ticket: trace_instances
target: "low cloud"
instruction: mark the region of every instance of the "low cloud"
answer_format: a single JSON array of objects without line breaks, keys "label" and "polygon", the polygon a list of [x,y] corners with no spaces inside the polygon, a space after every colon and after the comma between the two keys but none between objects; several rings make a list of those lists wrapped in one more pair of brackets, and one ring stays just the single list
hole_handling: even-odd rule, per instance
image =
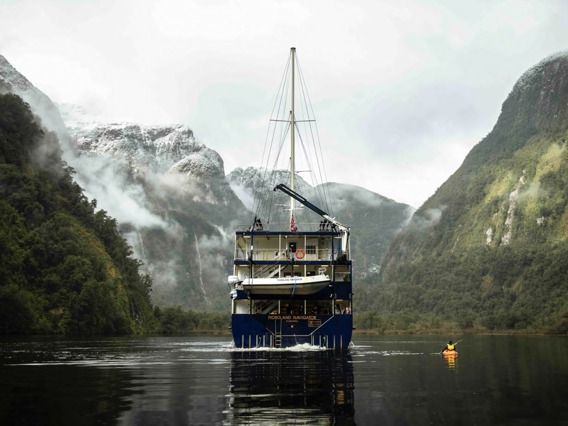
[{"label": "low cloud", "polygon": [[446,206],[442,206],[437,208],[428,209],[422,213],[418,214],[414,214],[411,220],[410,225],[412,229],[420,231],[424,231],[435,226],[439,223],[441,219]]},{"label": "low cloud", "polygon": [[253,211],[254,205],[254,196],[252,190],[236,182],[230,181],[230,186],[232,190],[235,194],[249,211]]},{"label": "low cloud", "polygon": [[145,190],[140,184],[133,182],[126,172],[124,166],[114,158],[98,156],[83,155],[73,160],[73,165],[78,172],[75,179],[83,189],[86,196],[91,199],[96,199],[98,207],[104,209],[121,223],[133,225],[137,228],[152,227],[167,227],[166,222],[148,209]]}]

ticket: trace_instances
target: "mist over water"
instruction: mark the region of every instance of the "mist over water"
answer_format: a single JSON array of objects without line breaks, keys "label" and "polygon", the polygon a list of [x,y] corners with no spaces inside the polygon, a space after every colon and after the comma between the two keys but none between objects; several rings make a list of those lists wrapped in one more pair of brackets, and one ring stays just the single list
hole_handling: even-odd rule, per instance
[{"label": "mist over water", "polygon": [[568,420],[568,361],[565,356],[568,339],[560,337],[467,337],[459,345],[459,357],[452,359],[443,359],[438,353],[446,338],[428,336],[358,337],[348,351],[334,352],[304,345],[283,350],[240,350],[233,347],[229,338],[199,336],[89,339],[3,338],[0,353],[0,424],[115,424],[119,425],[252,424],[356,424],[414,425],[445,424],[479,425],[520,424],[526,425],[565,424]]}]

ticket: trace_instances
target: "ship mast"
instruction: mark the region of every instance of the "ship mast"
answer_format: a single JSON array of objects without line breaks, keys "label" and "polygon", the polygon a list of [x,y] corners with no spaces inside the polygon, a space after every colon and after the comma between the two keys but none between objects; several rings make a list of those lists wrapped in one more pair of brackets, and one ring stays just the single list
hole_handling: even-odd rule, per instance
[{"label": "ship mast", "polygon": [[[290,116],[291,136],[290,167],[290,187],[294,192],[295,188],[294,184],[295,176],[295,58],[296,50],[294,46],[291,49],[291,107]],[[290,196],[290,230],[295,232],[296,228],[294,213],[295,213],[295,199]]]}]

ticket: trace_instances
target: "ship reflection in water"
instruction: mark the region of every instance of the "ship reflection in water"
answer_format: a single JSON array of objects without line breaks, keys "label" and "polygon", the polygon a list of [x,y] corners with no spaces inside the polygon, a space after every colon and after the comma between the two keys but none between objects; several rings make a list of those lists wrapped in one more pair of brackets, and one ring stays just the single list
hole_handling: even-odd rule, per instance
[{"label": "ship reflection in water", "polygon": [[351,357],[349,353],[319,350],[315,351],[280,351],[239,351],[231,353],[231,364],[228,420],[240,424],[277,424],[298,422],[316,424],[352,424],[354,417],[354,377]]}]

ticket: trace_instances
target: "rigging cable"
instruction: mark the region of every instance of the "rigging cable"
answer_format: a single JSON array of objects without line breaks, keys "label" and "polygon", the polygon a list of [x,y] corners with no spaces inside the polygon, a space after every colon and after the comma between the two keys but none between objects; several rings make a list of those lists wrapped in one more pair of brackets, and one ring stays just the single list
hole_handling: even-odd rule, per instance
[{"label": "rigging cable", "polygon": [[[314,153],[316,160],[317,166],[316,170],[318,175],[315,181],[323,184],[321,185],[314,184],[314,187],[320,198],[325,206],[326,210],[331,213],[330,209],[331,205],[331,199],[329,191],[329,185],[322,185],[327,182],[325,166],[323,162],[323,151],[321,145],[321,141],[319,137],[319,133],[315,119],[315,115],[306,82],[298,60],[298,69],[301,91],[304,100],[303,104],[307,110],[306,115],[314,120],[308,121],[308,125],[313,143]],[[314,128],[315,130],[315,137],[314,134]]]},{"label": "rigging cable", "polygon": [[[267,176],[269,172],[268,164],[270,160],[270,155],[274,141],[276,129],[276,126],[272,127],[272,118],[268,127],[262,154],[260,175],[261,179],[256,181],[253,192],[254,199],[253,206],[253,210],[259,215],[262,208],[263,200],[267,203],[269,197],[260,195],[260,191],[267,180]],[[290,69],[291,59],[291,55],[289,55],[288,61],[281,79],[278,92],[272,109],[271,118],[275,116],[275,110],[277,119],[280,115],[280,112],[282,108],[282,100],[286,101],[285,91],[287,87],[288,74]],[[270,214],[269,212],[268,218],[270,218]]]}]

